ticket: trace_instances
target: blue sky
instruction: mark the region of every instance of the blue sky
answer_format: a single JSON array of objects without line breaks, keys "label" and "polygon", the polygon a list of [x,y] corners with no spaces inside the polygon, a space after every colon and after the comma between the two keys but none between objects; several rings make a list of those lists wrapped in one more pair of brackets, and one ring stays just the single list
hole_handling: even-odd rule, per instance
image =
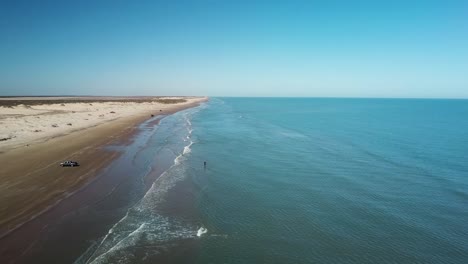
[{"label": "blue sky", "polygon": [[198,95],[221,96],[297,96],[340,97],[405,97],[468,98],[468,1],[242,1],[118,1],[39,1],[1,0],[0,5],[0,95],[64,95],[75,94],[98,95]]}]

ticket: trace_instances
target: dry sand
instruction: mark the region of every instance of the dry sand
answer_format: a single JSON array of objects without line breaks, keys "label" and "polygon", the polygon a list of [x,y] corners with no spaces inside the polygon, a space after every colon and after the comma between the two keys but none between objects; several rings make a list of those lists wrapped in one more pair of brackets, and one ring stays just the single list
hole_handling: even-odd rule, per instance
[{"label": "dry sand", "polygon": [[[0,238],[8,234],[23,223],[35,217],[88,183],[92,181],[94,175],[119,154],[104,150],[102,146],[125,139],[134,132],[137,124],[151,117],[151,115],[167,114],[198,105],[208,98],[184,98],[184,103],[178,98],[163,98],[174,103],[167,103],[138,98],[96,98],[90,97],[83,99],[53,98],[53,100],[64,100],[51,103],[42,99],[32,98],[30,103],[23,101],[24,104],[13,103],[8,107],[0,107],[0,147]],[[79,160],[82,165],[76,168],[61,168],[58,163],[68,159]],[[14,99],[8,98],[0,100],[8,101]]]},{"label": "dry sand", "polygon": [[[128,98],[114,98],[109,103],[110,98],[95,98],[91,97],[85,98],[80,97],[74,98],[57,97],[57,98],[41,97],[35,100],[30,98],[21,98],[21,101],[14,101],[15,98],[0,98],[0,152],[4,152],[10,149],[20,147],[37,142],[42,142],[48,139],[111,121],[120,119],[126,117],[134,117],[138,115],[143,115],[158,114],[172,109],[176,106],[186,105],[200,100],[200,98],[183,98],[186,102],[175,104],[161,103],[167,101],[176,101],[182,98],[162,98],[157,101],[152,101],[147,98],[139,97],[132,100]],[[49,104],[36,104],[45,102]]]}]

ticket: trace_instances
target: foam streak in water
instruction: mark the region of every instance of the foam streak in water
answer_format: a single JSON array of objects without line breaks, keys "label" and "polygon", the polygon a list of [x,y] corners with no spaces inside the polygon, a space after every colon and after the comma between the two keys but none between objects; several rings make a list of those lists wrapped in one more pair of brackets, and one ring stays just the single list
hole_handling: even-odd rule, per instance
[{"label": "foam streak in water", "polygon": [[[146,247],[154,249],[154,252],[146,252],[149,254],[158,254],[158,252],[174,244],[173,242],[183,239],[193,238],[207,231],[197,230],[195,226],[180,222],[176,219],[170,219],[158,214],[158,208],[165,202],[166,196],[169,190],[174,187],[176,183],[184,179],[186,174],[186,167],[185,162],[191,152],[191,146],[195,143],[190,139],[190,143],[181,150],[174,160],[174,164],[169,169],[163,173],[155,180],[150,188],[136,205],[129,209],[126,215],[111,228],[99,244],[95,247],[93,251],[85,254],[90,257],[82,257],[75,263],[131,263],[139,259],[135,257],[135,249],[143,245]],[[189,139],[192,130],[188,112],[183,115],[185,122],[180,124],[187,126],[186,134],[185,136]],[[178,139],[180,135],[172,135]]]},{"label": "foam streak in water", "polygon": [[207,233],[208,230],[206,228],[202,227],[200,227],[197,232],[197,237],[201,237],[203,234]]}]

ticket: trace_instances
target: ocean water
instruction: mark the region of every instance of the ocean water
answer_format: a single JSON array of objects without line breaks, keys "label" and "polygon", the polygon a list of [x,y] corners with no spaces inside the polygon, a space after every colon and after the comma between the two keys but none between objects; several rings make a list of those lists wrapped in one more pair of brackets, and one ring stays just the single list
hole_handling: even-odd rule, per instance
[{"label": "ocean water", "polygon": [[[163,119],[152,140],[146,143],[141,152],[155,156],[153,149],[170,153],[172,166],[154,181],[150,169],[142,179],[151,183],[129,208],[125,216],[116,223],[78,259],[76,263],[152,263],[156,261],[172,263],[468,263],[468,100],[269,98],[212,98],[209,102],[199,107],[181,112]],[[147,158],[144,167],[157,161]]]}]

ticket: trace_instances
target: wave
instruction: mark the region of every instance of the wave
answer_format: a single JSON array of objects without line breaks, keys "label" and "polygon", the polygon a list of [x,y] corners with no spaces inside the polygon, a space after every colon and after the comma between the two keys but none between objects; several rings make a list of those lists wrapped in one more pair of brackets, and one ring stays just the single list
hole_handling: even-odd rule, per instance
[{"label": "wave", "polygon": [[[127,211],[126,215],[115,224],[101,240],[88,249],[75,263],[132,263],[138,259],[134,253],[137,248],[144,247],[150,248],[145,250],[146,254],[157,254],[161,251],[165,251],[177,241],[185,239],[193,239],[200,235],[200,229],[185,222],[172,218],[165,217],[158,213],[158,210],[165,201],[168,191],[174,187],[176,183],[184,179],[187,174],[187,167],[184,163],[190,155],[192,145],[195,143],[191,140],[175,158],[172,165],[155,180],[150,188],[139,201]],[[194,112],[184,113],[185,124],[189,130],[187,136],[189,140],[192,131],[193,131],[189,116]]]},{"label": "wave", "polygon": [[105,241],[98,246],[88,260],[78,263],[132,263],[138,260],[135,251],[139,248],[145,248],[146,254],[151,255],[156,255],[162,251],[168,250],[172,246],[174,241],[185,239],[192,239],[196,238],[197,231],[193,228],[187,227],[185,225],[174,220],[157,214],[153,214],[146,217],[147,221],[142,222],[139,219],[132,216],[113,228],[113,232],[108,234]]},{"label": "wave", "polygon": [[186,155],[190,153],[191,151],[191,146],[192,146],[194,142],[192,141],[191,140],[189,145],[184,147],[182,155]]},{"label": "wave", "polygon": [[207,233],[208,230],[206,228],[202,227],[200,227],[197,232],[197,237],[201,237],[203,234]]},{"label": "wave", "polygon": [[160,204],[164,202],[166,193],[179,181],[183,179],[185,173],[182,165],[177,163],[157,179],[145,195],[136,206],[129,209],[125,217],[115,224],[94,251],[86,263],[111,263],[115,262],[124,263],[132,262],[132,252],[134,247],[141,245],[151,245],[154,247],[164,248],[167,243],[171,241],[196,237],[197,230],[193,227],[177,222],[177,220],[161,216],[156,212]]}]

